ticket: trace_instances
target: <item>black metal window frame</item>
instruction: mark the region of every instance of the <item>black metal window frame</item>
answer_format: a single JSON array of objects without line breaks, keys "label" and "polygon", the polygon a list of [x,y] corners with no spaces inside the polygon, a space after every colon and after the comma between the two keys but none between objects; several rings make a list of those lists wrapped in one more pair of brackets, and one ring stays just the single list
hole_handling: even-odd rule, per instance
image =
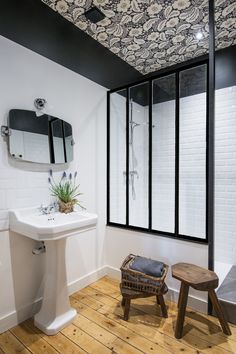
[{"label": "black metal window frame", "polygon": [[[208,169],[208,163],[210,159],[209,152],[209,96],[208,92],[209,82],[209,63],[208,59],[196,59],[196,61],[186,65],[182,65],[174,70],[167,70],[158,75],[115,89],[108,91],[107,96],[107,226],[109,226],[157,235],[181,240],[203,244],[208,244],[209,239],[208,236],[209,229],[208,225],[209,205],[209,200],[208,196],[210,183]],[[129,178],[126,178],[126,223],[124,224],[117,223],[110,221],[110,95],[122,90],[126,90],[126,176],[129,176],[129,128],[129,114],[130,88],[146,83],[149,83],[149,146],[148,193],[148,228],[138,227],[140,226],[129,225]],[[179,234],[179,103],[180,99],[179,88],[179,79],[180,73],[188,69],[194,68],[205,64],[207,69],[206,98],[206,170],[206,191],[205,202],[206,208],[205,212],[206,216],[205,234],[205,238],[200,238],[193,236]],[[175,73],[176,85],[176,96],[175,100],[176,104],[175,111],[175,230],[173,233],[152,229],[152,110],[153,88],[153,81],[170,75]]]}]

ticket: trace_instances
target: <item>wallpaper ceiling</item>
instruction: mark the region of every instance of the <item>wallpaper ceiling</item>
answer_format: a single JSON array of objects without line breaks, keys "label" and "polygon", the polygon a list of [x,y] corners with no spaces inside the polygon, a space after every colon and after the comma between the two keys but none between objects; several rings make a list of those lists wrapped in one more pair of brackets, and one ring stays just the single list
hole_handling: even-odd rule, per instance
[{"label": "wallpaper ceiling", "polygon": [[[208,49],[208,0],[99,0],[41,0],[54,10],[73,23],[122,59],[144,74],[205,54]],[[216,12],[216,48],[219,49],[236,44],[236,0],[215,0]],[[98,6],[107,18],[94,25],[82,14],[93,5]]]}]

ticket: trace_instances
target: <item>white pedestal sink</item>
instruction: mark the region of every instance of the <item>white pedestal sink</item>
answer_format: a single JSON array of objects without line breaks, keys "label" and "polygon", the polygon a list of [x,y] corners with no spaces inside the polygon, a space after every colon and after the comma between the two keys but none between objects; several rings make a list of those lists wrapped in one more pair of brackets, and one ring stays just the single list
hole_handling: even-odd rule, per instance
[{"label": "white pedestal sink", "polygon": [[40,311],[35,315],[34,320],[36,326],[48,335],[53,335],[72,322],[76,315],[76,310],[70,307],[67,287],[66,266],[65,256],[66,238],[95,227],[97,220],[97,215],[84,212],[75,211],[69,214],[56,213],[45,215],[41,215],[38,208],[26,208],[22,209],[12,210],[9,212],[10,226],[10,230],[36,240],[45,242],[46,250],[46,270],[42,304]]}]

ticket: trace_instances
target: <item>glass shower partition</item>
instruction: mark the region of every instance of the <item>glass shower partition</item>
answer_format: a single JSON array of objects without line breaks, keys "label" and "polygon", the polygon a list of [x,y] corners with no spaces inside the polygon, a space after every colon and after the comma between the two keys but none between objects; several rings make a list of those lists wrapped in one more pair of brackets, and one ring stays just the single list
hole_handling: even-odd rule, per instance
[{"label": "glass shower partition", "polygon": [[126,153],[126,112],[127,90],[121,90],[111,94],[109,102],[110,109],[109,120],[109,145],[108,149],[109,155],[109,190],[108,203],[109,221],[118,224],[126,224]]},{"label": "glass shower partition", "polygon": [[129,92],[129,172],[129,225],[144,228],[148,228],[148,196],[149,158],[148,159],[149,153],[149,83],[144,83],[142,84],[130,87]]},{"label": "glass shower partition", "polygon": [[110,93],[108,122],[109,152],[108,170],[109,174],[108,193],[108,223],[122,227],[150,232],[167,236],[202,242],[207,242],[207,204],[207,96],[206,92],[207,84],[207,65],[206,60],[200,63],[183,68],[169,75],[164,75],[152,80]]},{"label": "glass shower partition", "polygon": [[193,236],[197,238],[206,238],[206,162],[207,114],[207,65],[200,65],[180,72],[179,79],[179,164],[179,233],[188,236]]},{"label": "glass shower partition", "polygon": [[175,162],[176,158],[175,154],[176,108],[176,74],[171,75],[156,79],[153,82],[153,93],[152,116],[152,229],[167,232],[174,234],[175,230]]}]

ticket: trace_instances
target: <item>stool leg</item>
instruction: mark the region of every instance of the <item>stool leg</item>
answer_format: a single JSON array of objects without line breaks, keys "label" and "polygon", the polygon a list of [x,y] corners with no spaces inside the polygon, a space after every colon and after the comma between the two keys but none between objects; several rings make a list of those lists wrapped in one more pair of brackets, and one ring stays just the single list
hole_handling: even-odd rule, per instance
[{"label": "stool leg", "polygon": [[158,298],[159,304],[161,308],[162,315],[164,318],[168,318],[168,314],[166,306],[163,295],[161,294],[157,296]]},{"label": "stool leg", "polygon": [[175,333],[175,337],[179,340],[182,336],[184,321],[187,303],[189,288],[188,284],[182,283],[182,287],[181,296],[179,302],[178,316],[177,319]]},{"label": "stool leg", "polygon": [[208,293],[214,309],[216,313],[222,328],[224,334],[229,335],[231,335],[231,331],[229,326],[226,320],[220,304],[216,294],[215,291],[216,290],[210,290]]},{"label": "stool leg", "polygon": [[129,318],[130,304],[131,300],[130,298],[126,298],[124,312],[124,319],[126,322]]},{"label": "stool leg", "polygon": [[157,305],[160,305],[159,296],[160,295],[156,295],[156,299]]},{"label": "stool leg", "polygon": [[126,299],[124,298],[126,297],[122,297],[121,305],[124,306],[125,306]]},{"label": "stool leg", "polygon": [[179,294],[178,302],[177,306],[179,309],[179,306],[181,299],[183,288],[183,282],[181,282],[181,284]]}]

